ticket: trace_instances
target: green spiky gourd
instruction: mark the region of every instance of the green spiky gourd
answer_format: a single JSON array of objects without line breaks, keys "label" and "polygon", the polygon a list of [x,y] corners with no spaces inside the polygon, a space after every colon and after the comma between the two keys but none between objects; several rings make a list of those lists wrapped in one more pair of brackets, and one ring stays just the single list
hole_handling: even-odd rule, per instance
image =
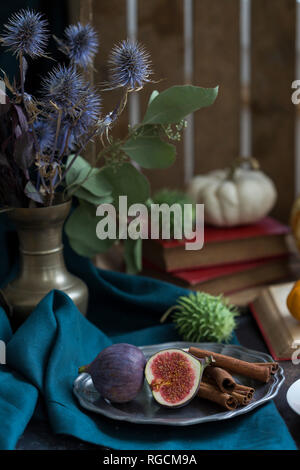
[{"label": "green spiky gourd", "polygon": [[177,304],[169,309],[162,318],[161,321],[164,321],[169,314],[173,312],[172,317],[179,334],[186,341],[195,342],[206,341],[225,342],[229,341],[236,326],[236,321],[235,319],[238,314],[236,308],[228,304],[222,296],[213,296],[209,294],[201,292],[196,292],[186,296],[179,297]]}]

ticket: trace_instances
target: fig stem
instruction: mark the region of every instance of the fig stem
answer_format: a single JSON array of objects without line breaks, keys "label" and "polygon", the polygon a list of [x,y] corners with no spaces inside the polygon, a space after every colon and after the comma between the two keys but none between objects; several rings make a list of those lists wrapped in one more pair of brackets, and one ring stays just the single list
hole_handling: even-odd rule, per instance
[{"label": "fig stem", "polygon": [[215,360],[213,356],[206,356],[204,360],[205,362],[203,363],[207,366],[212,364],[216,361]]},{"label": "fig stem", "polygon": [[86,366],[83,366],[78,369],[78,373],[82,373],[86,372]]}]

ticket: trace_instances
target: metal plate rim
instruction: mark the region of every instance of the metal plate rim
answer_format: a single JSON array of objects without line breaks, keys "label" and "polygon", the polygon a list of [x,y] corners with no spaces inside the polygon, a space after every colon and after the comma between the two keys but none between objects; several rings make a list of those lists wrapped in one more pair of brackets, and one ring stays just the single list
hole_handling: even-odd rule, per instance
[{"label": "metal plate rim", "polygon": [[[147,418],[139,418],[133,415],[122,415],[120,410],[116,413],[113,407],[110,411],[95,406],[82,397],[79,391],[90,376],[86,373],[82,373],[75,379],[73,387],[73,392],[82,407],[87,410],[107,417],[118,421],[129,422],[137,424],[147,424],[177,426],[185,426],[198,424],[206,422],[218,421],[230,419],[247,413],[273,399],[277,394],[285,379],[284,372],[280,365],[278,371],[272,376],[274,380],[265,396],[243,407],[230,411],[223,411],[204,417],[200,417],[190,418],[185,421],[172,420],[169,418],[162,418],[158,417],[146,419]],[[149,350],[156,348],[159,350],[177,347],[181,349],[185,349],[191,346],[201,347],[203,349],[215,348],[218,349],[228,346],[238,352],[244,352],[246,355],[251,356],[257,361],[258,357],[265,360],[261,362],[274,362],[272,357],[268,354],[263,352],[257,351],[238,345],[233,344],[227,345],[216,343],[188,343],[180,342],[171,342],[142,346],[140,348],[145,354]]]}]

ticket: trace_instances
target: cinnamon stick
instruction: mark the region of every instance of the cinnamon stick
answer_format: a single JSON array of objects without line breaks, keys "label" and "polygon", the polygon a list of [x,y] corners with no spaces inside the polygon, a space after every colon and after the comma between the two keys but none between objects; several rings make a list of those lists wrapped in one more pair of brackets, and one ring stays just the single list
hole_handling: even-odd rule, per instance
[{"label": "cinnamon stick", "polygon": [[196,357],[203,358],[210,356],[214,359],[212,367],[220,367],[230,371],[231,372],[246,376],[265,383],[269,382],[271,374],[269,367],[265,367],[244,361],[236,358],[205,350],[200,349],[195,347],[190,347],[188,352]]},{"label": "cinnamon stick", "polygon": [[219,367],[212,367],[210,366],[205,369],[204,374],[204,378],[208,377],[214,381],[222,392],[230,392],[234,390],[236,386],[236,383],[234,379],[228,371]]},{"label": "cinnamon stick", "polygon": [[234,391],[242,395],[246,395],[250,398],[254,397],[253,396],[255,391],[254,388],[244,386],[244,388],[240,388],[240,384],[236,384],[236,387]]},{"label": "cinnamon stick", "polygon": [[264,362],[262,363],[253,363],[256,365],[265,367],[269,367],[270,369],[270,373],[273,375],[278,371],[279,365],[277,362]]},{"label": "cinnamon stick", "polygon": [[245,406],[246,405],[252,400],[252,396],[248,396],[247,394],[243,394],[235,391],[234,390],[231,394],[237,401],[239,405]]},{"label": "cinnamon stick", "polygon": [[236,391],[240,391],[238,392],[244,391],[252,394],[253,395],[255,391],[254,388],[250,387],[247,386],[242,384],[236,383]]},{"label": "cinnamon stick", "polygon": [[252,400],[253,396],[253,393],[248,392],[241,390],[235,389],[237,390],[233,391],[241,396],[243,396],[250,400]]},{"label": "cinnamon stick", "polygon": [[[204,373],[203,378],[202,377],[203,382],[216,386],[222,391],[225,393],[231,394],[232,396],[233,392],[234,392],[241,396],[239,401],[241,402],[243,401],[242,396],[247,398],[248,400],[252,400],[255,390],[251,387],[245,386],[235,382],[233,378],[234,377],[231,377],[235,386],[231,389],[227,389],[222,390],[220,386],[221,385],[222,387],[222,384],[219,385],[212,377],[213,377],[213,375],[211,376],[206,373]],[[225,371],[222,368],[221,371]]]},{"label": "cinnamon stick", "polygon": [[198,393],[198,397],[211,401],[220,405],[228,410],[233,410],[237,408],[238,404],[236,398],[232,396],[227,393],[222,392],[215,387],[214,385],[202,382],[199,389]]}]

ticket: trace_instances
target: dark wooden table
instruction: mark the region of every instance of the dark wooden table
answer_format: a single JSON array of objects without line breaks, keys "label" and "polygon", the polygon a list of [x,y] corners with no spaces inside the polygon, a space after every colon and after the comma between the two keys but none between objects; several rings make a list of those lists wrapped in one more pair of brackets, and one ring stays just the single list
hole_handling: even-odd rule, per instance
[{"label": "dark wooden table", "polygon": [[[58,436],[53,434],[48,424],[43,421],[33,420],[28,426],[25,432],[18,442],[17,449],[22,450],[28,449],[35,450],[86,450],[95,449],[96,446],[82,442],[74,438],[67,436]],[[287,425],[300,450],[300,417],[294,412],[289,407],[286,400],[286,393],[289,386],[300,377],[300,365],[296,366],[289,362],[282,362],[281,364],[285,371],[286,379],[275,400],[276,405],[280,413]],[[246,347],[264,352],[268,352],[262,337],[249,311],[245,309],[240,316],[237,331],[238,338],[241,344]]]}]

